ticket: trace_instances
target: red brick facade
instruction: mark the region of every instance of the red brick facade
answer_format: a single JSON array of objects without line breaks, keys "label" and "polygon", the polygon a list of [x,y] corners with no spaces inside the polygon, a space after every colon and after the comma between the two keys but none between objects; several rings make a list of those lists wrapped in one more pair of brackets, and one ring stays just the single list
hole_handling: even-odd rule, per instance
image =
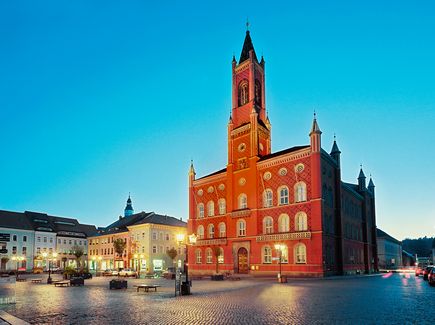
[{"label": "red brick facade", "polygon": [[[278,274],[280,252],[275,249],[275,244],[285,245],[281,255],[282,274],[298,276],[321,276],[346,273],[371,272],[377,269],[376,238],[372,235],[375,230],[374,197],[374,186],[371,180],[368,188],[365,187],[365,176],[358,185],[342,183],[340,172],[340,153],[335,142],[330,155],[321,148],[321,132],[315,118],[310,135],[310,145],[295,147],[271,154],[271,124],[267,116],[265,106],[265,63],[262,57],[258,62],[248,30],[239,63],[233,58],[233,103],[232,112],[228,125],[228,163],[225,169],[196,180],[192,164],[189,176],[189,211],[188,232],[198,235],[198,241],[189,251],[189,271],[193,274],[213,274],[216,270],[216,261],[220,272],[247,273],[257,275]],[[219,256],[214,253],[217,246],[221,252]]]}]

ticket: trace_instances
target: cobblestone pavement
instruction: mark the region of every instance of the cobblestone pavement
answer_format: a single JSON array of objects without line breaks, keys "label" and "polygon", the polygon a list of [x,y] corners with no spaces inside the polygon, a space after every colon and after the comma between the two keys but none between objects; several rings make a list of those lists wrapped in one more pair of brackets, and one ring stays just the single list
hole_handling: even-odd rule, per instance
[{"label": "cobblestone pavement", "polygon": [[[174,281],[162,279],[128,279],[128,290],[108,290],[109,278],[95,278],[87,281],[84,287],[63,288],[45,284],[17,283],[17,304],[1,307],[7,312],[33,324],[281,324],[434,324],[435,316],[435,288],[428,285],[421,277],[415,279],[414,275],[389,274],[366,277],[300,280],[291,280],[286,284],[278,284],[272,279],[243,279],[239,281],[220,281],[200,280],[194,281],[192,289],[193,295],[174,298]],[[159,292],[137,293],[133,285],[139,283],[160,284]],[[428,308],[431,301],[432,309]]]}]

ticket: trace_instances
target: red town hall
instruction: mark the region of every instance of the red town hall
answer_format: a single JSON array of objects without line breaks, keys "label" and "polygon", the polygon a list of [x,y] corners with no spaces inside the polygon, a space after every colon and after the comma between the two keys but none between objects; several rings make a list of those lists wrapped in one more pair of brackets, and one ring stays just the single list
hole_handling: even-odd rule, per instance
[{"label": "red town hall", "polygon": [[219,272],[246,273],[253,275],[274,275],[278,273],[281,261],[282,274],[290,276],[310,276],[319,277],[338,274],[369,273],[377,271],[377,259],[374,185],[372,179],[366,187],[366,178],[361,168],[357,184],[346,183],[341,180],[340,163],[340,151],[334,139],[330,154],[321,148],[321,131],[315,116],[309,134],[310,144],[271,153],[271,123],[266,113],[265,96],[265,60],[257,58],[250,35],[247,31],[239,61],[232,60],[232,111],[228,125],[228,163],[226,168],[197,179],[192,163],[189,174],[189,210],[188,231],[197,235],[197,243],[189,249],[189,270],[191,274],[213,274],[218,266]]}]

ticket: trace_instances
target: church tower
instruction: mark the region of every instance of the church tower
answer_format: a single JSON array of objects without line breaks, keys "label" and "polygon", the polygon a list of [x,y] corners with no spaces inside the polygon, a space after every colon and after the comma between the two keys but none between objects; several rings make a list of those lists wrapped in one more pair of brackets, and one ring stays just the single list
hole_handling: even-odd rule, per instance
[{"label": "church tower", "polygon": [[130,195],[128,196],[130,197],[128,197],[126,206],[124,210],[124,217],[130,216],[130,215],[134,214],[134,210],[132,206],[132,201]]},{"label": "church tower", "polygon": [[266,113],[265,102],[265,62],[263,56],[259,62],[253,45],[249,30],[247,30],[241,54],[238,63],[233,55],[232,64],[232,108],[228,128],[228,164],[233,164],[236,170],[248,167],[248,161],[253,157],[260,157],[271,153],[271,146],[270,135],[271,125]]}]

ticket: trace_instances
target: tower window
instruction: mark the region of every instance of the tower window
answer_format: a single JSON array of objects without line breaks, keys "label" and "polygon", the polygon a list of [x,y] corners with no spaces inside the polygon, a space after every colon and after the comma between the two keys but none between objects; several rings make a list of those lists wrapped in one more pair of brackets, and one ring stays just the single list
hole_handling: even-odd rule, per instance
[{"label": "tower window", "polygon": [[239,106],[245,105],[249,100],[249,84],[247,80],[245,79],[241,81],[238,88],[238,101]]},{"label": "tower window", "polygon": [[256,104],[257,104],[261,105],[262,95],[261,85],[260,81],[256,79],[255,82],[255,100]]}]

